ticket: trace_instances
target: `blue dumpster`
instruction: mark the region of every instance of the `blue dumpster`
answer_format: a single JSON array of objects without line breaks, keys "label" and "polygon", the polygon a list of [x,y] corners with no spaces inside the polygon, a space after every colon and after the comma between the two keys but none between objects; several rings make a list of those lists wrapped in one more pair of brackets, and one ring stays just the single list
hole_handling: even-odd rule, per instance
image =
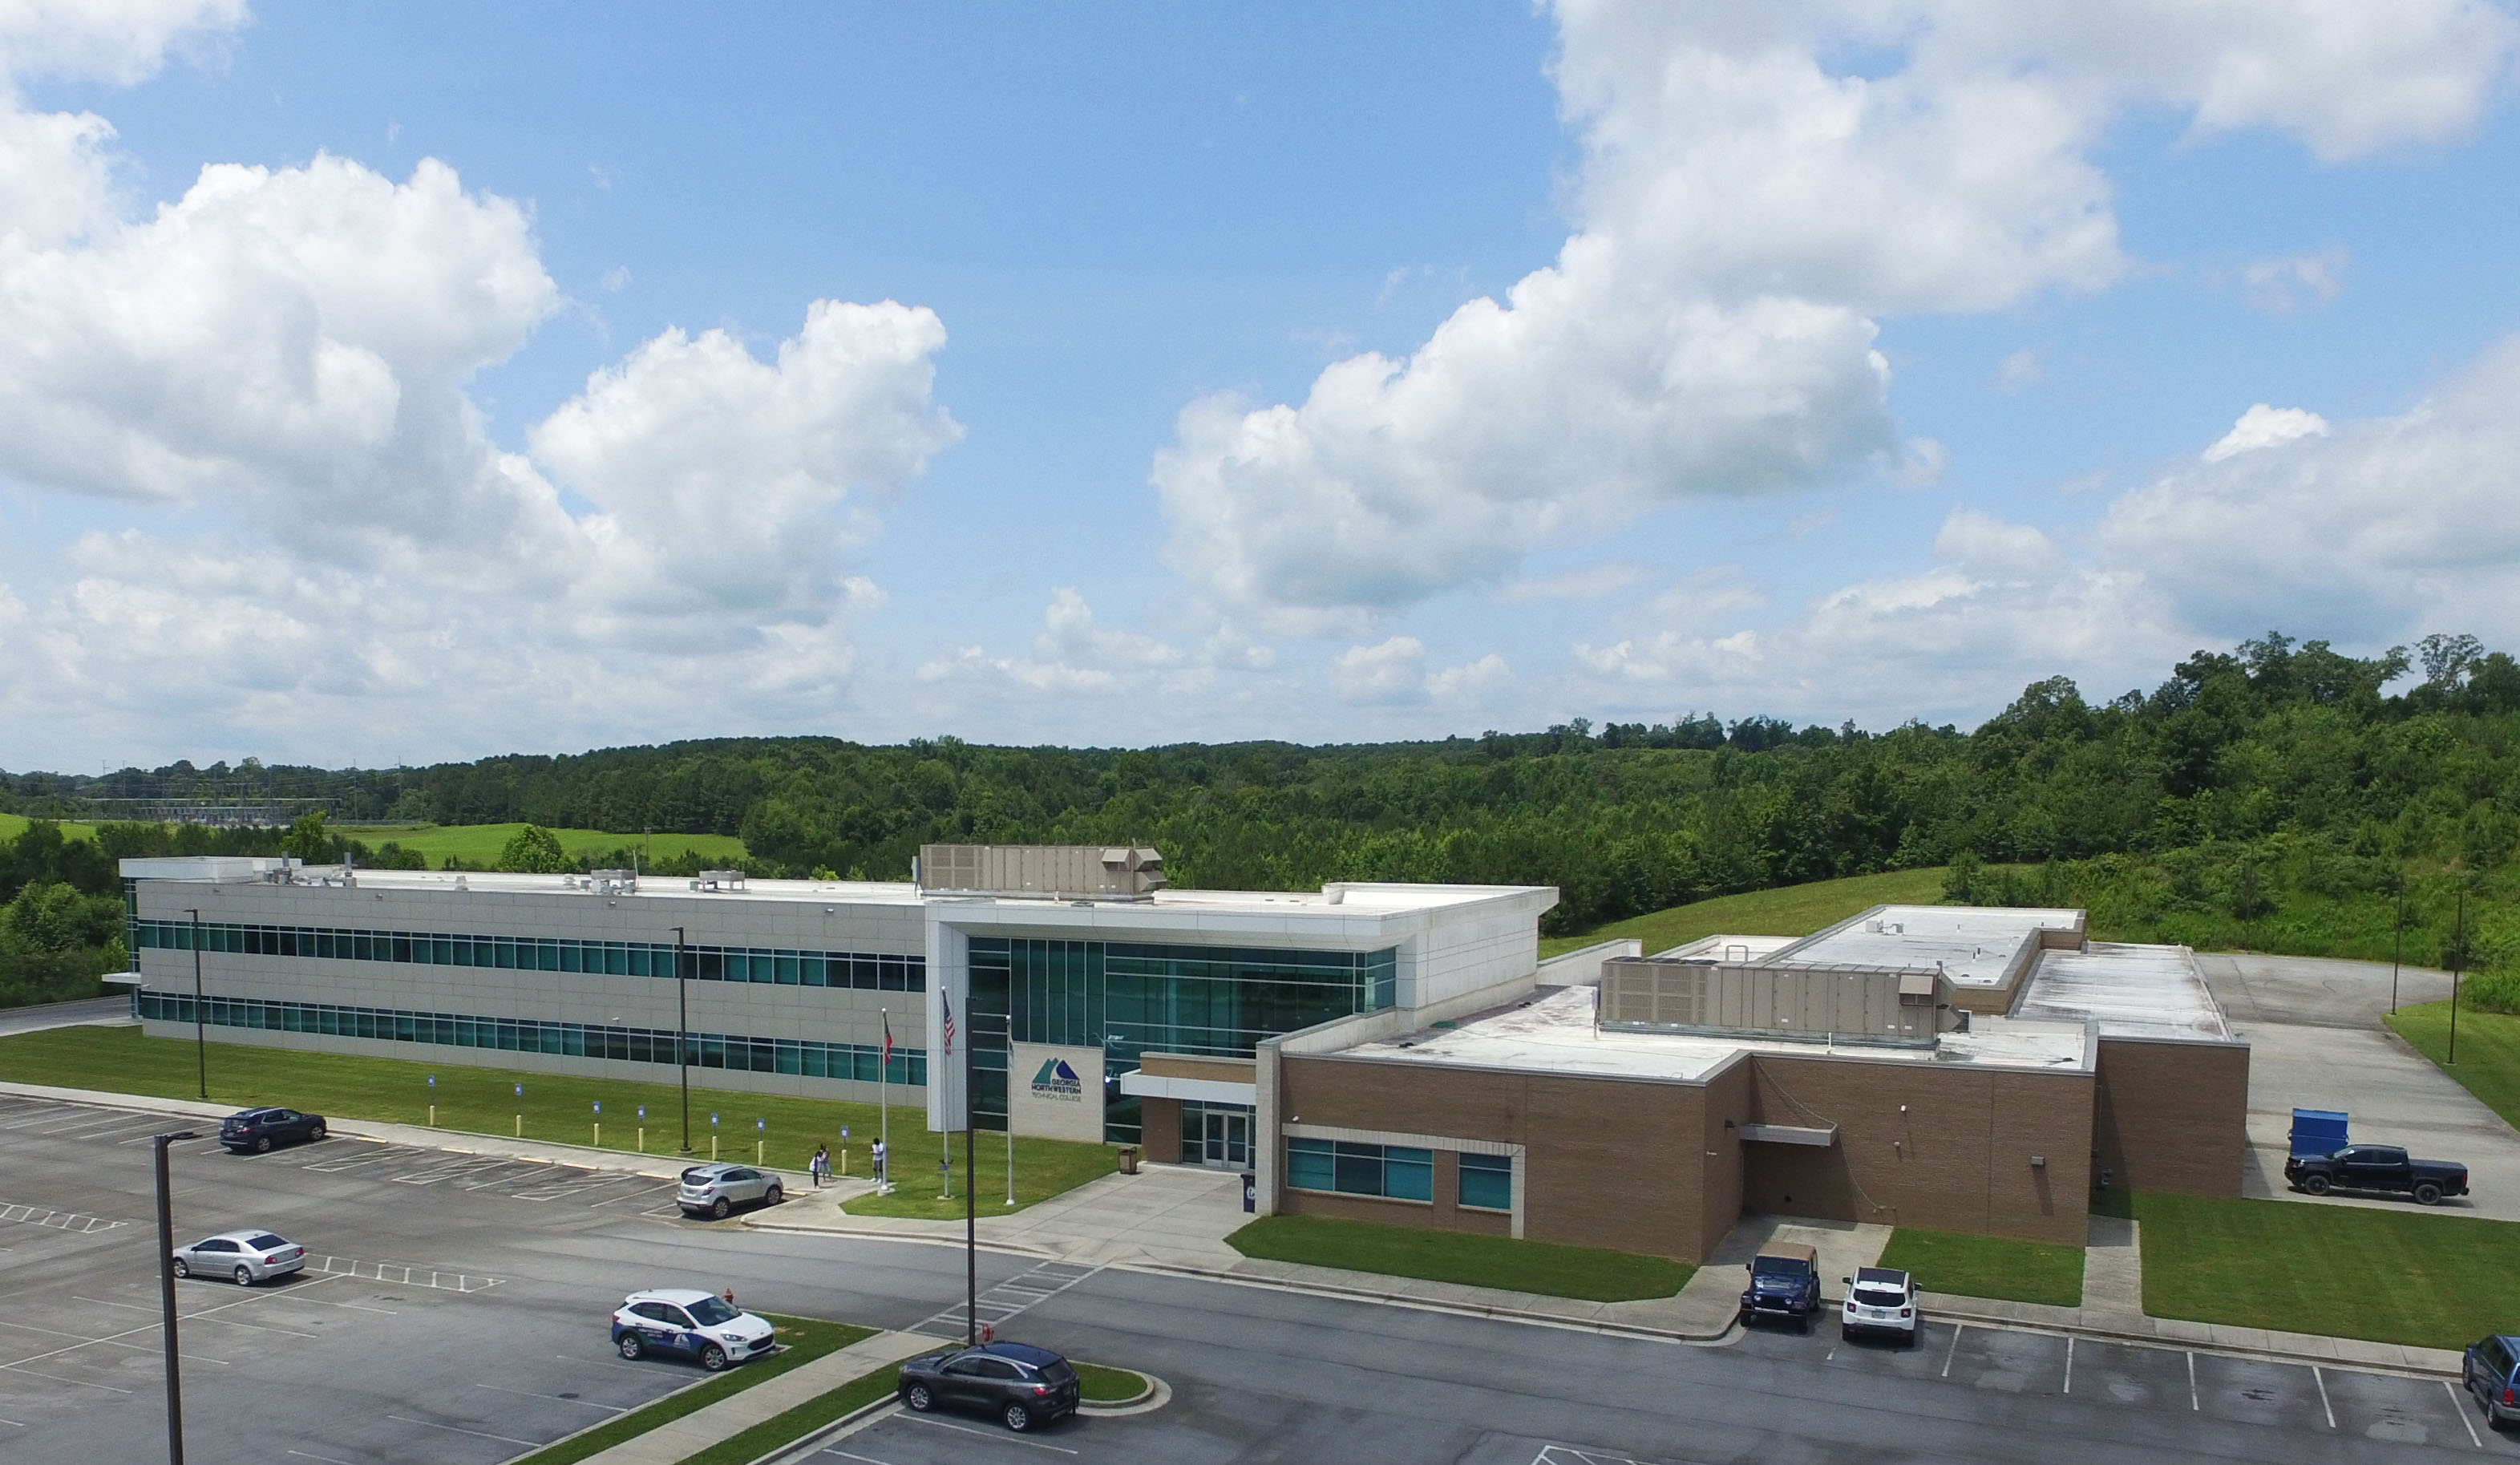
[{"label": "blue dumpster", "polygon": [[2349,1146],[2347,1113],[2295,1108],[2292,1113],[2292,1125],[2290,1133],[2290,1156],[2295,1159],[2329,1155]]}]

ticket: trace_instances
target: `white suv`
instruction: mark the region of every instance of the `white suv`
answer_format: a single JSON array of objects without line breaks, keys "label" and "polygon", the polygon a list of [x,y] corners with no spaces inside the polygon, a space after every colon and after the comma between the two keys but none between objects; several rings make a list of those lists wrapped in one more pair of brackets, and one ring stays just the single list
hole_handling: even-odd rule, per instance
[{"label": "white suv", "polygon": [[611,1317],[611,1342],[624,1359],[638,1359],[652,1351],[694,1357],[710,1373],[775,1351],[775,1328],[764,1319],[737,1309],[717,1296],[695,1290],[654,1290],[631,1294]]},{"label": "white suv", "polygon": [[757,1168],[727,1163],[709,1163],[691,1167],[681,1172],[678,1204],[686,1214],[724,1219],[736,1205],[757,1202],[773,1208],[784,1200],[784,1188],[777,1177]]},{"label": "white suv", "polygon": [[1890,1334],[1912,1344],[1917,1339],[1920,1320],[1913,1278],[1903,1270],[1863,1266],[1852,1279],[1845,1279],[1848,1290],[1843,1304],[1841,1333],[1843,1339],[1866,1333]]}]

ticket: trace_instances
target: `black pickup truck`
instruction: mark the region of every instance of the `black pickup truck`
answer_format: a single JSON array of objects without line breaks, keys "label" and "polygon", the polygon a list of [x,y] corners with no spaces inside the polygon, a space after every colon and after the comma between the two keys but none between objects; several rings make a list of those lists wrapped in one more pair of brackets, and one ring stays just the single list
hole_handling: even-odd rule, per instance
[{"label": "black pickup truck", "polygon": [[2391,1146],[2354,1145],[2325,1156],[2295,1157],[2286,1163],[2284,1172],[2288,1183],[2311,1195],[2326,1195],[2331,1189],[2408,1194],[2421,1205],[2436,1205],[2445,1197],[2468,1194],[2468,1170],[2463,1164],[2409,1158],[2406,1150]]}]

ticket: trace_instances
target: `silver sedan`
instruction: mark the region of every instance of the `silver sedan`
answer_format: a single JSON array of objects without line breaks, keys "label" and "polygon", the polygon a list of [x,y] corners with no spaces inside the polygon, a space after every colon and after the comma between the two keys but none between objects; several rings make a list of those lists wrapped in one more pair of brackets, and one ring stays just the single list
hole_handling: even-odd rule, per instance
[{"label": "silver sedan", "polygon": [[301,1269],[305,1263],[305,1250],[266,1230],[239,1230],[213,1236],[174,1250],[172,1267],[178,1278],[198,1276],[229,1280],[246,1287]]}]

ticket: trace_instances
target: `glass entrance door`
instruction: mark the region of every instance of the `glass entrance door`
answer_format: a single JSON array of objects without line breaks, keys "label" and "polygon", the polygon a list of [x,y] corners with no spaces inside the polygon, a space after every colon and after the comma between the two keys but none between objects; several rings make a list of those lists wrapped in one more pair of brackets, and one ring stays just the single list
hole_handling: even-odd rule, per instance
[{"label": "glass entrance door", "polygon": [[1250,1163],[1250,1135],[1251,1118],[1250,1114],[1210,1110],[1203,1113],[1203,1140],[1200,1158],[1204,1164],[1241,1168]]}]

